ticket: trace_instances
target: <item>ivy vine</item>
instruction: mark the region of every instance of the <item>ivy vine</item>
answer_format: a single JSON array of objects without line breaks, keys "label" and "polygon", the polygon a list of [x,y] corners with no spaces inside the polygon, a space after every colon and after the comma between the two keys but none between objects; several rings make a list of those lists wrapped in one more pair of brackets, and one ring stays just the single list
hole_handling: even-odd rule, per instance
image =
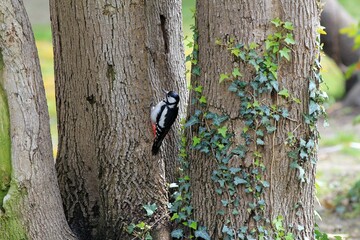
[{"label": "ivy vine", "polygon": [[[277,78],[279,61],[290,61],[292,48],[295,43],[293,33],[294,27],[291,22],[284,22],[277,18],[272,21],[276,32],[267,36],[263,49],[256,43],[252,43],[247,46],[236,42],[234,37],[224,41],[218,39],[215,43],[219,46],[227,49],[236,63],[231,73],[221,73],[219,77],[219,83],[230,82],[228,90],[237,96],[241,104],[238,117],[244,124],[241,134],[244,143],[235,145],[233,141],[234,134],[226,127],[230,116],[209,111],[207,107],[207,100],[203,93],[203,86],[196,84],[190,87],[193,95],[190,102],[197,107],[184,125],[185,128],[196,126],[197,132],[189,144],[183,136],[180,160],[184,174],[188,167],[186,146],[191,144],[191,149],[212,156],[217,162],[218,168],[213,171],[211,177],[217,187],[215,191],[221,197],[222,209],[216,214],[223,215],[238,215],[240,203],[239,191],[243,191],[254,200],[247,203],[247,211],[255,223],[254,227],[243,226],[238,229],[233,228],[230,220],[226,221],[222,228],[224,239],[271,239],[294,239],[294,235],[285,232],[282,226],[282,216],[278,217],[272,221],[265,216],[266,205],[263,196],[270,184],[264,179],[263,174],[266,169],[263,160],[262,148],[266,143],[266,136],[274,136],[279,120],[292,121],[287,106],[291,104],[300,104],[302,100],[293,96],[286,88],[280,87]],[[313,69],[314,79],[309,79],[309,93],[310,97],[309,112],[304,115],[305,121],[309,126],[311,134],[308,139],[297,138],[292,132],[288,133],[289,156],[292,160],[291,168],[299,170],[298,178],[301,182],[305,182],[303,164],[307,161],[315,162],[317,132],[316,127],[316,121],[324,112],[324,108],[320,105],[326,100],[326,95],[318,89],[318,85],[322,80],[319,72],[320,64],[316,59]],[[199,226],[197,221],[192,220],[192,210],[189,177],[185,174],[179,181],[178,190],[174,195],[175,201],[171,204],[172,220],[187,227],[186,231],[181,228],[175,229],[172,233],[172,237],[178,239],[189,239],[194,238],[210,239],[205,227]],[[194,40],[193,53],[186,58],[192,63],[192,74],[198,76],[202,73],[197,63],[198,50],[196,29],[194,28]],[[239,66],[251,67],[254,78],[249,82],[242,80],[243,75],[240,70]],[[230,164],[235,158],[244,161],[251,155],[252,161],[249,166],[239,166],[235,167]],[[275,96],[285,99],[285,104],[281,105],[272,103],[263,96]]]}]

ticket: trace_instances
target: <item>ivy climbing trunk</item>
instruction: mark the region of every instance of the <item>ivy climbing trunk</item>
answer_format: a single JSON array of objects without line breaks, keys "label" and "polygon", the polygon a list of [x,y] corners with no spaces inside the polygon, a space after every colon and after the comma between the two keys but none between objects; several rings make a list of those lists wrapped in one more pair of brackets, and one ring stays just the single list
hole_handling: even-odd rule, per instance
[{"label": "ivy climbing trunk", "polygon": [[36,240],[51,239],[76,239],[71,232],[64,215],[55,170],[50,133],[48,112],[37,52],[33,35],[22,1],[3,0],[0,5],[0,239],[32,239]]},{"label": "ivy climbing trunk", "polygon": [[[173,181],[178,141],[178,121],[165,140],[160,154],[152,157],[151,148],[154,137],[151,129],[150,118],[150,104],[158,101],[164,97],[163,89],[179,91],[181,100],[180,107],[181,116],[187,99],[184,72],[181,26],[181,1],[156,0],[152,1],[103,1],[91,0],[85,1],[67,0],[63,1],[51,0],[50,3],[55,56],[57,113],[58,113],[59,143],[56,166],[67,219],[71,227],[81,239],[132,239],[139,229],[135,229],[131,237],[126,231],[127,225],[143,222],[153,226],[151,232],[154,239],[169,239],[167,208],[167,181]],[[156,203],[157,208],[154,215],[147,217],[143,205]]]},{"label": "ivy climbing trunk", "polygon": [[321,78],[318,74],[318,58],[319,50],[318,37],[319,17],[318,0],[282,1],[253,0],[235,1],[225,1],[197,1],[196,23],[197,29],[197,47],[192,58],[196,58],[191,83],[195,90],[191,94],[193,104],[189,104],[188,138],[191,150],[189,156],[189,172],[192,197],[191,203],[194,210],[194,219],[201,225],[206,227],[212,239],[258,239],[262,235],[268,239],[274,239],[282,234],[292,236],[296,239],[314,239],[314,193],[316,150],[317,140],[316,119],[322,110],[317,99],[322,94],[316,89]]}]

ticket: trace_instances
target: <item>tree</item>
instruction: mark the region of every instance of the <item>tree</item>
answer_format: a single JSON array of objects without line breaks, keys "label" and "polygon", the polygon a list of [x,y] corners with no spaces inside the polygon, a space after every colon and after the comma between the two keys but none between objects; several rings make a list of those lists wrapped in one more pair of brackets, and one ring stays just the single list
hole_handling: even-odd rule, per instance
[{"label": "tree", "polygon": [[[360,55],[360,49],[354,50],[354,40],[345,34],[341,33],[341,30],[356,23],[355,19],[351,17],[349,13],[345,10],[337,0],[327,0],[324,9],[321,15],[321,24],[325,27],[327,34],[321,37],[321,40],[324,45],[324,52],[335,61],[337,65],[341,68],[343,72],[346,72],[347,68],[359,61]],[[360,85],[358,84],[358,74],[354,73],[346,80],[346,95],[343,103],[348,106],[358,106],[360,102],[359,97]]]},{"label": "tree", "polygon": [[3,0],[0,5],[0,136],[0,239],[75,239],[69,228],[64,215],[59,192],[52,153],[49,125],[49,118],[47,109],[44,89],[41,76],[38,57],[30,24],[21,1]]},{"label": "tree", "polygon": [[211,239],[258,239],[261,235],[271,239],[282,236],[296,236],[296,239],[312,239],[314,235],[314,190],[317,135],[316,120],[322,109],[319,105],[323,99],[322,93],[317,90],[320,79],[318,58],[319,54],[319,9],[317,1],[295,1],[288,0],[277,2],[259,0],[238,2],[228,1],[197,1],[196,23],[197,31],[196,49],[193,55],[192,98],[189,110],[189,119],[186,126],[190,128],[188,140],[191,147],[189,158],[189,173],[192,198],[191,203],[194,213],[194,218],[202,225],[206,227]]},{"label": "tree", "polygon": [[[100,1],[51,0],[50,3],[55,53],[56,85],[59,138],[59,145],[56,165],[66,216],[70,226],[80,239],[131,239],[126,230],[132,231],[132,223],[145,222],[149,225],[154,225],[152,233],[154,239],[169,239],[167,208],[168,199],[166,183],[175,180],[178,133],[174,129],[164,143],[160,155],[152,157],[151,150],[153,137],[150,125],[150,103],[164,97],[163,89],[179,91],[181,100],[181,114],[188,99],[185,87],[181,25],[181,1],[131,1],[107,3]],[[147,221],[144,205],[158,209]]]},{"label": "tree", "polygon": [[[313,198],[317,135],[316,120],[321,111],[322,95],[317,89],[320,78],[318,74],[318,7],[316,1],[299,1],[283,0],[281,4],[261,0],[232,3],[228,1],[197,1],[197,41],[193,56],[193,97],[190,102],[189,137],[192,148],[189,155],[189,177],[184,177],[181,181],[191,181],[183,189],[190,189],[192,205],[180,211],[194,211],[194,216],[205,228],[192,221],[188,226],[196,231],[195,236],[210,239],[234,238],[235,233],[248,239],[263,235],[268,237],[290,235],[303,239],[313,238]],[[153,239],[170,239],[169,218],[167,210],[168,198],[167,183],[177,178],[176,166],[177,146],[180,142],[175,129],[165,141],[160,155],[151,157],[152,136],[149,117],[149,104],[163,97],[162,89],[176,90],[180,93],[182,113],[187,102],[182,57],[180,1],[134,1],[107,3],[99,1],[51,0],[50,5],[54,40],[59,143],[56,165],[66,218],[71,228],[79,239],[130,239],[135,236],[145,237],[150,226]],[[1,68],[1,94],[2,124],[0,140],[4,142],[1,153],[7,168],[1,173],[2,183],[0,196],[4,211],[0,217],[0,232],[5,239],[75,239],[64,218],[53,165],[47,112],[33,37],[21,3],[8,1],[0,5],[0,21],[6,28],[0,30]],[[178,231],[171,235],[181,236],[182,232]]]}]

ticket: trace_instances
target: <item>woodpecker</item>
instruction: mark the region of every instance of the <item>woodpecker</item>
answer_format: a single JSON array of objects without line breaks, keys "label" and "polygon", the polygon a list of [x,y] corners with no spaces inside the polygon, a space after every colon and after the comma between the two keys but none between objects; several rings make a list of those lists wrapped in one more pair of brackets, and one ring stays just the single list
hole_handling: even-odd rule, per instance
[{"label": "woodpecker", "polygon": [[152,148],[152,154],[155,155],[157,154],[164,138],[169,131],[172,125],[177,117],[178,113],[178,104],[180,100],[178,93],[174,91],[168,91],[170,92],[165,91],[166,95],[164,99],[151,109],[151,121],[155,137]]}]

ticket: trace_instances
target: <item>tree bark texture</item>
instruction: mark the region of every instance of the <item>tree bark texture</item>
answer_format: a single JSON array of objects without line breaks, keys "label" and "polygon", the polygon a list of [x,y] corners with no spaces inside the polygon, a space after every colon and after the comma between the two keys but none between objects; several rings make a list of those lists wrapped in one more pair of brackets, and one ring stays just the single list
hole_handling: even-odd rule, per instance
[{"label": "tree bark texture", "polygon": [[150,122],[150,103],[155,103],[164,97],[163,89],[179,91],[181,100],[180,107],[181,116],[187,101],[184,71],[181,25],[181,1],[152,0],[116,1],[92,0],[82,1],[68,0],[62,1],[50,0],[52,26],[54,39],[56,92],[59,134],[59,147],[56,165],[67,218],[71,227],[81,239],[130,239],[124,229],[128,224],[146,220],[143,204],[156,203],[158,208],[151,220],[152,223],[157,222],[153,235],[164,236],[155,239],[169,239],[169,232],[166,223],[167,181],[173,181],[175,177],[179,122],[177,122],[165,140],[160,154],[156,156],[150,155],[153,138]]},{"label": "tree bark texture", "polygon": [[[240,103],[239,98],[227,90],[230,84],[226,83],[219,84],[219,77],[221,73],[231,73],[234,67],[233,59],[227,49],[217,45],[216,41],[220,39],[225,41],[235,37],[237,42],[247,45],[253,42],[263,45],[267,35],[275,33],[274,27],[270,22],[277,17],[284,21],[291,21],[294,25],[294,36],[296,43],[291,51],[291,61],[280,60],[278,72],[279,90],[285,88],[295,97],[301,100],[301,104],[290,105],[281,97],[268,94],[263,97],[263,101],[277,105],[288,105],[289,109],[290,118],[295,121],[281,120],[276,123],[277,130],[265,138],[265,145],[257,149],[262,155],[262,161],[266,168],[263,177],[271,186],[264,191],[265,209],[265,217],[272,221],[278,216],[283,216],[286,231],[294,233],[297,239],[312,239],[314,222],[314,196],[315,166],[308,161],[304,165],[306,183],[301,183],[298,178],[298,171],[290,168],[291,161],[287,155],[289,148],[285,143],[290,131],[297,137],[302,137],[306,139],[309,134],[309,128],[304,122],[303,114],[308,113],[309,101],[309,79],[312,75],[313,64],[318,55],[318,49],[316,44],[317,30],[319,26],[319,9],[315,0],[304,0],[298,1],[286,0],[282,1],[250,0],[235,1],[231,0],[224,1],[197,1],[196,23],[198,32],[198,43],[199,49],[197,66],[201,69],[200,77],[192,76],[192,84],[198,84],[204,87],[203,94],[207,100],[207,109],[215,113],[228,115],[230,119],[226,124],[228,131],[236,133],[232,140],[234,145],[243,142],[241,135],[245,123],[239,117]],[[226,198],[226,193],[219,195],[215,190],[220,186],[212,180],[212,172],[218,169],[218,162],[206,155],[193,150],[189,155],[192,199],[195,217],[199,224],[206,226],[212,239],[223,239],[224,224],[229,223],[236,229],[247,227],[249,231],[260,226],[254,219],[248,204],[254,201],[252,195],[245,192],[243,187],[238,187],[240,201],[237,215],[227,212],[221,200]],[[245,162],[236,158],[230,160],[230,166],[244,168],[250,174],[254,167],[253,155],[255,150],[251,149],[247,154]],[[242,80],[250,83],[253,78],[254,71],[245,66],[239,66],[240,70],[243,75]],[[194,110],[198,105],[190,106],[189,115],[194,114]],[[190,136],[197,136],[196,128],[192,128]],[[225,215],[217,214],[225,209]],[[264,228],[272,229],[270,225]]]},{"label": "tree bark texture", "polygon": [[0,93],[3,99],[8,99],[2,102],[7,105],[8,118],[0,123],[1,128],[7,120],[10,124],[9,133],[11,141],[11,154],[9,163],[11,164],[11,178],[6,195],[2,200],[0,214],[0,239],[75,239],[70,230],[66,221],[62,206],[60,194],[56,177],[54,160],[52,156],[52,146],[51,142],[48,111],[37,52],[33,35],[22,1],[5,0],[0,3]]}]

